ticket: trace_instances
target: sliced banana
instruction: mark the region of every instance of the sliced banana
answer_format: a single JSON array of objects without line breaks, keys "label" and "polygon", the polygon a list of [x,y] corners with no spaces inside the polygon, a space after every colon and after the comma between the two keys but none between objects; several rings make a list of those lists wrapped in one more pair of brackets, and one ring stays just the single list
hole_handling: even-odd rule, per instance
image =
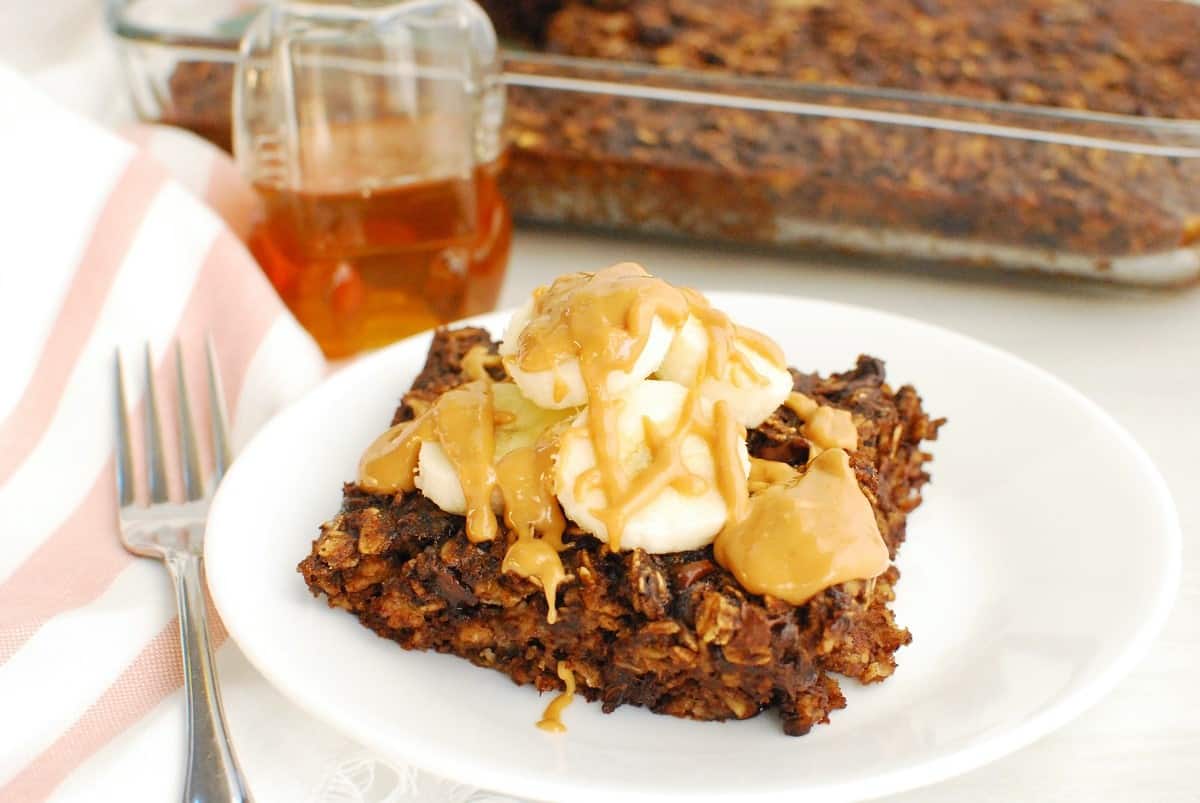
[{"label": "sliced banana", "polygon": [[510,318],[498,348],[498,353],[503,357],[515,356],[518,350],[519,339],[522,332],[528,324],[532,315],[535,303],[534,299],[530,299],[515,311]]},{"label": "sliced banana", "polygon": [[[525,398],[515,384],[504,382],[491,385],[495,413],[494,456],[495,463],[514,449],[533,445],[542,431],[575,414],[576,410],[551,410],[540,408]],[[427,440],[421,444],[414,483],[420,491],[443,511],[464,516],[466,512],[465,495],[455,469],[439,442]]]},{"label": "sliced banana", "polygon": [[456,471],[441,445],[435,441],[426,440],[420,445],[416,474],[414,481],[416,488],[439,508],[447,513],[465,515],[467,510],[465,495]]},{"label": "sliced banana", "polygon": [[507,453],[517,448],[534,445],[540,435],[550,427],[575,414],[576,410],[555,410],[538,407],[525,397],[517,385],[507,382],[492,384],[494,410],[496,410],[495,455],[497,461]]},{"label": "sliced banana", "polygon": [[[691,432],[682,441],[680,457],[690,476],[661,489],[649,502],[628,516],[620,541],[620,549],[641,548],[654,554],[694,549],[709,543],[725,524],[729,512],[717,482],[715,455],[708,439]],[[618,463],[636,487],[639,474],[651,464],[654,455],[647,434],[648,426],[663,438],[675,428],[688,395],[687,388],[674,382],[647,380],[636,384],[616,401],[616,451]],[[603,541],[608,541],[607,526],[596,513],[611,508],[598,475],[596,456],[588,430],[588,410],[580,413],[563,435],[554,474],[556,494],[568,518]],[[701,399],[701,419],[711,422],[712,402]],[[737,449],[748,476],[750,465],[744,442]]]},{"label": "sliced banana", "polygon": [[[588,403],[588,395],[579,357],[566,354],[554,367],[543,370],[531,371],[521,368],[517,359],[518,343],[521,333],[529,322],[533,309],[532,300],[514,313],[506,330],[499,351],[509,375],[529,400],[541,407],[549,409],[564,409],[578,407]],[[649,376],[661,365],[669,350],[676,330],[657,316],[652,321],[644,347],[628,371],[611,370],[605,381],[606,392],[611,396],[618,395]]]},{"label": "sliced banana", "polygon": [[[785,401],[792,388],[792,377],[786,369],[779,367],[739,339],[734,345],[740,358],[727,360],[723,377],[705,377],[701,386],[701,394],[712,401],[726,400],[739,422],[749,429],[758,426]],[[701,321],[690,315],[673,340],[670,350],[655,374],[658,378],[686,385],[692,385],[706,368],[711,338]]]}]

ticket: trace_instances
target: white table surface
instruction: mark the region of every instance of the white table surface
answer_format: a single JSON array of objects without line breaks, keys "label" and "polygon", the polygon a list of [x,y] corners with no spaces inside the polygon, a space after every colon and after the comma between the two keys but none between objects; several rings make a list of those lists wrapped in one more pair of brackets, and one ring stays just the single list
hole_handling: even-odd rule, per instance
[{"label": "white table surface", "polygon": [[[537,230],[518,232],[500,306],[516,305],[536,286],[565,271],[594,268],[625,259],[639,261],[668,280],[704,289],[741,290],[800,295],[881,309],[948,327],[1005,349],[1056,374],[1098,402],[1137,438],[1164,474],[1178,506],[1185,538],[1181,591],[1164,630],[1143,662],[1104,700],[1067,727],[1014,754],[964,776],[889,800],[928,803],[948,801],[1200,801],[1200,680],[1200,551],[1200,350],[1200,288],[1175,292],[1139,291],[992,274],[918,272],[838,257],[788,256],[721,249],[705,246]],[[1130,533],[1130,549],[1137,549],[1136,533]]]}]

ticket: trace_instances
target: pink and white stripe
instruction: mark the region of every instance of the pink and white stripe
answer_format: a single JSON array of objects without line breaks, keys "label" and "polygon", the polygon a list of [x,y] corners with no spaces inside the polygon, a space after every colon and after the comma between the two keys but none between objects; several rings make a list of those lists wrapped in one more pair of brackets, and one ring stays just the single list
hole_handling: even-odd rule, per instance
[{"label": "pink and white stripe", "polygon": [[[160,389],[171,389],[174,366],[166,356],[176,338],[191,352],[192,388],[203,387],[200,345],[207,332],[214,337],[234,418],[234,445],[244,441],[267,416],[320,378],[325,365],[315,345],[290,317],[240,241],[253,211],[253,198],[227,157],[192,136],[163,129],[139,129],[124,140],[56,108],[12,74],[0,70],[0,97],[9,113],[0,136],[0,175],[7,177],[0,199],[0,220],[19,224],[4,233],[6,256],[0,308],[0,543],[0,801],[37,801],[52,798],[89,760],[137,730],[144,718],[171,698],[181,684],[174,605],[161,567],[130,556],[120,548],[116,532],[111,419],[111,369],[114,349],[121,345],[132,359],[147,339],[155,350]],[[141,376],[129,371],[132,413],[142,410]],[[160,760],[181,766],[182,756],[162,755]],[[224,629],[213,621],[216,643],[224,641]],[[125,799],[140,799],[134,788]]]}]

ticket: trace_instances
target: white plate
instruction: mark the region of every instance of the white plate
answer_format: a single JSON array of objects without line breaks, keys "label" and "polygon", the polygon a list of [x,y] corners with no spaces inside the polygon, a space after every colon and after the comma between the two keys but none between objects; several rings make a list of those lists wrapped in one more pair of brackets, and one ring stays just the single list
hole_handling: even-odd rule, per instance
[{"label": "white plate", "polygon": [[[395,404],[423,363],[430,336],[411,338],[349,367],[269,423],[240,455],[213,503],[207,537],[207,574],[214,599],[232,636],[263,675],[308,711],[378,750],[455,780],[528,798],[603,801],[647,798],[837,800],[871,797],[935,782],[1003,756],[1062,725],[1106,693],[1135,664],[1163,623],[1178,583],[1180,539],[1177,517],[1164,482],[1143,451],[1108,415],[1061,381],[1006,353],[945,330],[891,315],[818,301],[713,292],[714,304],[778,339],[794,365],[824,372],[849,368],[859,352],[884,357],[893,384],[914,383],[932,414],[950,417],[938,442],[925,504],[910,518],[896,616],[913,632],[913,643],[898,653],[899,669],[889,681],[867,688],[843,681],[849,706],[802,738],[786,737],[772,713],[745,722],[697,723],[626,707],[609,716],[580,698],[566,711],[567,734],[551,735],[533,727],[547,698],[452,656],[405,652],[309,594],[295,568],[322,523],[338,510],[341,482],[352,477],[361,449],[389,423]],[[507,315],[494,314],[477,320],[498,334]]]}]

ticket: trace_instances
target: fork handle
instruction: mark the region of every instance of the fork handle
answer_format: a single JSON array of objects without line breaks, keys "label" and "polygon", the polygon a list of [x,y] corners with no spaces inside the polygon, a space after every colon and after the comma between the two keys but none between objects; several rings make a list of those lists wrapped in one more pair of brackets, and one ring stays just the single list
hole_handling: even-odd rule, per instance
[{"label": "fork handle", "polygon": [[183,803],[249,803],[252,799],[231,746],[225,723],[207,624],[207,607],[205,599],[201,556],[188,550],[171,556],[165,561],[173,580],[178,608],[187,716],[188,760]]}]

